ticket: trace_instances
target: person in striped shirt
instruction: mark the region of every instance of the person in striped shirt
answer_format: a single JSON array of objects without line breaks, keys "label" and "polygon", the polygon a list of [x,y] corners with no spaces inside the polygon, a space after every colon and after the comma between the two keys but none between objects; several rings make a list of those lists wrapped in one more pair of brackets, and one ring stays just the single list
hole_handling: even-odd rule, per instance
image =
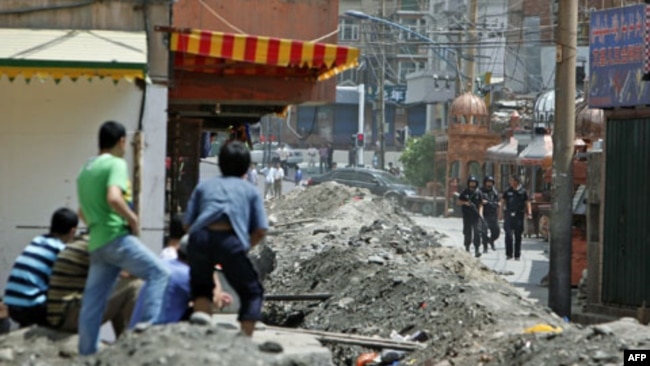
[{"label": "person in striped shirt", "polygon": [[46,296],[49,286],[49,278],[51,274],[53,265],[59,253],[74,237],[78,224],[78,217],[75,212],[67,208],[59,208],[52,216],[49,234],[35,237],[17,258],[9,276],[3,301],[8,306],[10,318],[16,322],[22,327],[29,326],[33,324],[47,325],[46,314]]},{"label": "person in striped shirt", "polygon": [[[46,305],[48,325],[54,328],[73,333],[77,333],[81,300],[88,274],[90,260],[89,255],[87,237],[80,237],[69,244],[59,253],[52,270]],[[110,321],[118,338],[127,328],[143,281],[124,274],[118,280],[109,298],[102,322]]]}]

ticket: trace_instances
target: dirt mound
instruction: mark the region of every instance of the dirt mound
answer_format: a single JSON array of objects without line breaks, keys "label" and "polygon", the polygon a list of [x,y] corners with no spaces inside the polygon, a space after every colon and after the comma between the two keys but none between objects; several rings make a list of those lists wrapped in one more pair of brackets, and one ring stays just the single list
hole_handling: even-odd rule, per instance
[{"label": "dirt mound", "polygon": [[272,202],[268,209],[281,220],[291,220],[297,218],[304,218],[321,217],[356,197],[371,197],[371,192],[365,189],[354,188],[333,182],[327,182],[304,189],[297,189],[290,192],[282,199]]},{"label": "dirt mound", "polygon": [[[474,365],[487,362],[503,365],[530,364],[559,364],[552,359],[562,346],[567,350],[557,358],[565,364],[601,364],[612,358],[619,338],[595,336],[572,324],[567,324],[548,309],[530,302],[500,276],[464,251],[439,246],[441,234],[426,231],[414,224],[401,209],[383,200],[366,196],[359,200],[350,200],[357,192],[351,189],[331,185],[301,192],[272,207],[271,214],[286,217],[286,210],[301,211],[303,216],[311,215],[314,221],[278,228],[265,244],[265,250],[275,252],[276,270],[266,275],[265,286],[268,294],[330,293],[331,297],[324,301],[292,302],[267,302],[263,313],[268,324],[371,336],[390,337],[391,333],[408,334],[421,329],[429,334],[427,349],[407,355],[406,364],[421,365],[428,361],[445,365]],[[369,350],[360,347],[344,345],[327,345],[333,352],[335,365],[353,365],[358,355]],[[524,329],[540,324],[565,328],[560,335],[524,335]],[[580,351],[590,342],[607,344],[597,348],[602,353]],[[308,204],[313,198],[323,210],[316,213]]]}]

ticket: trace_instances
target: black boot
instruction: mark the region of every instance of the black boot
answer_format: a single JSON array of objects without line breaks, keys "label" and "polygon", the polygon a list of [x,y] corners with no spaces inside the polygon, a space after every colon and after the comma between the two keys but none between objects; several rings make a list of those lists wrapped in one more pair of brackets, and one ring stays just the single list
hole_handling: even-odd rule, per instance
[{"label": "black boot", "polygon": [[490,246],[493,251],[497,250],[495,248],[495,246],[494,241],[490,241]]}]

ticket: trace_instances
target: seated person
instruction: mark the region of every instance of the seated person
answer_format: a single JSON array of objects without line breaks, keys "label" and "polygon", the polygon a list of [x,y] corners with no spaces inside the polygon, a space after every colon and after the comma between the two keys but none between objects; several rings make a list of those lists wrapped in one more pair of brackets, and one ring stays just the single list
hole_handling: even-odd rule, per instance
[{"label": "seated person", "polygon": [[10,329],[10,326],[8,310],[7,306],[4,303],[0,297],[0,335],[8,333]]},{"label": "seated person", "polygon": [[10,317],[22,327],[30,326],[34,324],[47,325],[46,314],[46,295],[49,288],[49,278],[51,274],[53,265],[60,251],[64,249],[66,243],[73,239],[78,225],[78,217],[75,212],[67,208],[61,208],[54,212],[51,221],[49,234],[35,237],[18,257],[10,273],[3,301],[8,307]]},{"label": "seated person", "polygon": [[[47,324],[51,327],[65,331],[74,333],[78,332],[78,324],[81,302],[89,267],[89,255],[87,238],[80,238],[68,244],[59,254],[53,266],[47,298]],[[103,317],[103,322],[110,321],[117,337],[127,330],[134,306],[143,282],[130,276],[123,272],[116,283],[113,291],[109,298]]]},{"label": "seated person", "polygon": [[177,259],[177,251],[180,245],[181,240],[185,234],[185,231],[183,227],[182,218],[179,214],[174,214],[171,219],[169,225],[169,233],[166,241],[166,245],[160,255],[161,259]]},{"label": "seated person", "polygon": [[[173,323],[188,320],[192,313],[190,283],[190,270],[187,260],[187,250],[188,242],[186,234],[181,241],[177,251],[177,258],[163,260],[170,273],[170,278],[166,290],[164,300],[163,311],[161,315],[160,324]],[[231,295],[221,291],[221,286],[217,277],[215,274],[216,288],[214,294],[214,303],[219,308],[229,305],[232,301]],[[143,296],[139,296],[130,323],[130,329],[140,322],[141,310],[144,300]]]}]

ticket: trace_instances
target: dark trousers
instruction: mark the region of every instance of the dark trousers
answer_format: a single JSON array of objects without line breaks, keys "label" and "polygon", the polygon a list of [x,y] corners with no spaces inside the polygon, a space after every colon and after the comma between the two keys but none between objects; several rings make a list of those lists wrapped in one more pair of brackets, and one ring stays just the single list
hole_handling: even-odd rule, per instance
[{"label": "dark trousers", "polygon": [[322,157],[320,159],[320,173],[323,174],[324,172],[328,170],[327,163],[327,159]]},{"label": "dark trousers", "polygon": [[8,333],[10,329],[10,325],[9,318],[3,318],[1,319],[0,320],[0,335]]},{"label": "dark trousers", "polygon": [[[506,256],[511,257],[514,255],[515,258],[519,258],[521,254],[521,247],[522,235],[524,226],[523,215],[518,214],[512,217],[508,212],[504,222],[505,238]],[[514,254],[513,252],[513,235],[514,236]]]},{"label": "dark trousers", "polygon": [[[500,235],[500,228],[498,224],[498,219],[497,214],[488,214],[483,216],[487,225],[483,229],[483,244],[484,248],[488,248],[488,244],[494,243]],[[487,234],[489,230],[489,235]]]},{"label": "dark trousers", "polygon": [[481,224],[479,218],[476,216],[470,216],[470,218],[466,214],[463,218],[463,224],[464,244],[467,251],[470,247],[470,245],[473,241],[475,249],[477,252],[480,248],[481,236]]},{"label": "dark trousers", "polygon": [[47,325],[46,316],[46,305],[37,305],[39,306],[28,307],[8,306],[9,314],[10,318],[14,321],[19,324],[21,328],[30,326],[35,324],[44,326]]},{"label": "dark trousers", "polygon": [[205,228],[191,234],[188,249],[188,259],[190,267],[190,287],[194,298],[200,297],[213,298],[214,282],[214,266],[219,263],[228,282],[238,294],[241,304],[238,317],[238,321],[261,321],[261,312],[263,301],[264,291],[258,275],[246,253],[241,242],[235,233],[230,231],[212,231]]}]

